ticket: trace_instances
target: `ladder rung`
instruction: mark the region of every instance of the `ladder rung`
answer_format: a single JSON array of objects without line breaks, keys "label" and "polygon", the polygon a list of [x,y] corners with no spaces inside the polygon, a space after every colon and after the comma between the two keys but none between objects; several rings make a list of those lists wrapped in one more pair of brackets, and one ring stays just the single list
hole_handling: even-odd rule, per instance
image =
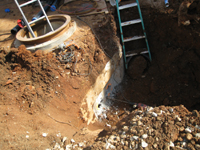
[{"label": "ladder rung", "polygon": [[141,19],[137,19],[133,20],[124,22],[121,23],[121,26],[125,26],[133,24],[140,23],[141,21]]},{"label": "ladder rung", "polygon": [[29,25],[30,25],[36,22],[45,18],[45,16],[43,16],[39,18],[30,22],[29,21]]},{"label": "ladder rung", "polygon": [[144,34],[143,36],[132,36],[134,37],[124,39],[124,42],[127,42],[140,39],[145,38]]},{"label": "ladder rung", "polygon": [[140,49],[136,50],[130,51],[126,53],[126,57],[130,57],[135,56],[141,54],[148,54],[149,53],[148,50],[144,49]]},{"label": "ladder rung", "polygon": [[132,4],[128,4],[121,6],[119,6],[119,10],[125,9],[128,8],[137,6],[137,3],[130,3]]},{"label": "ladder rung", "polygon": [[33,0],[29,1],[18,6],[23,7],[37,1],[38,0]]}]

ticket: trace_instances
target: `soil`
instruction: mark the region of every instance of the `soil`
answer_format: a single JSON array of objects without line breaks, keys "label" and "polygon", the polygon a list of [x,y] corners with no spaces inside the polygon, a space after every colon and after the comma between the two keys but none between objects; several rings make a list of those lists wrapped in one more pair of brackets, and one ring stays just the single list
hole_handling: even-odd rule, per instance
[{"label": "soil", "polygon": [[199,64],[200,54],[199,50],[200,46],[198,41],[200,40],[199,34],[200,30],[198,26],[199,24],[193,20],[190,26],[177,26],[177,19],[173,13],[168,14],[166,9],[166,13],[159,13],[155,10],[151,9],[142,9],[145,26],[152,56],[152,62],[150,63],[145,57],[141,56],[137,56],[131,59],[128,70],[127,71],[127,75],[122,83],[123,95],[131,101],[143,103],[152,106],[166,105],[175,106],[181,104],[185,105],[189,110],[198,109],[200,108],[199,104],[200,100],[199,86],[200,80],[199,81],[200,74],[199,69],[200,65]]},{"label": "soil", "polygon": [[[107,114],[107,118],[102,121],[88,126],[80,112],[81,103],[85,95],[94,83],[96,78],[101,72],[109,58],[117,51],[117,45],[114,41],[116,40],[118,22],[114,8],[111,8],[111,13],[86,16],[81,18],[92,26],[102,45],[102,48],[89,26],[75,17],[71,18],[78,23],[78,30],[72,38],[74,43],[70,47],[74,52],[74,56],[68,63],[61,61],[62,59],[58,52],[54,52],[46,54],[39,50],[33,53],[29,51],[22,45],[17,49],[12,47],[16,36],[10,35],[10,30],[16,25],[16,21],[21,17],[15,4],[11,0],[0,2],[2,10],[9,7],[12,11],[8,13],[4,12],[0,14],[1,19],[0,28],[0,42],[1,46],[0,55],[0,131],[0,149],[82,149],[104,149],[108,148],[125,149],[133,148],[146,149],[179,149],[179,147],[194,149],[199,149],[199,140],[200,134],[199,127],[200,89],[199,85],[200,81],[200,45],[198,41],[200,40],[200,30],[198,21],[192,19],[189,26],[178,25],[178,17],[177,12],[182,1],[169,1],[171,5],[162,12],[152,8],[142,8],[142,13],[152,56],[151,62],[145,57],[140,55],[131,59],[123,81],[116,89],[116,97],[112,100],[113,106]],[[39,8],[28,6],[25,10],[29,19],[38,12]],[[194,15],[200,15],[198,2],[188,13]],[[145,108],[139,102],[155,108]],[[128,36],[132,29],[128,28],[125,32]],[[128,47],[139,48],[131,43]],[[138,45],[145,46],[142,41]],[[112,138],[117,139],[116,143]],[[135,106],[140,108],[135,110]],[[133,32],[139,31],[139,28]]]},{"label": "soil", "polygon": [[105,130],[99,134],[99,136],[92,145],[88,145],[87,149],[146,149],[172,149],[176,150],[183,149],[190,149],[192,150],[199,149],[200,143],[198,135],[200,131],[199,128],[199,112],[197,111],[190,112],[182,105],[173,107],[167,107],[163,105],[155,108],[150,107],[137,109],[131,112],[126,110],[121,120],[114,126],[109,126],[109,129]]}]

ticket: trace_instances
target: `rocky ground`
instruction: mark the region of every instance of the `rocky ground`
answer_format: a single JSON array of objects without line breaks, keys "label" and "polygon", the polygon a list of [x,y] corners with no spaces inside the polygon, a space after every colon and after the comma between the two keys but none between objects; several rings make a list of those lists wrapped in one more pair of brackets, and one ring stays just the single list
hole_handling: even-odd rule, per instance
[{"label": "rocky ground", "polygon": [[149,107],[138,109],[131,112],[129,111],[125,111],[126,115],[123,119],[114,126],[110,126],[110,130],[106,131],[103,136],[99,136],[95,141],[95,142],[87,147],[89,149],[146,149],[144,150],[151,149],[162,149],[166,150],[173,149],[189,149],[191,150],[200,149],[200,125],[199,127],[200,120],[199,115],[199,111],[195,110],[190,112],[182,105],[179,106],[171,107],[162,106],[153,108]]},{"label": "rocky ground", "polygon": [[[196,150],[200,149],[200,118],[199,111],[195,110],[191,112],[186,109],[183,105],[172,107],[163,106],[152,108],[154,107],[141,107],[135,110],[129,111],[125,110],[122,117],[118,118],[120,121],[115,121],[115,125],[111,126],[107,120],[106,124],[107,128],[101,132],[95,140],[79,142],[74,141],[74,139],[67,139],[67,137],[63,137],[59,142],[54,145],[54,149],[67,149],[65,150],[76,149],[80,150],[82,149],[86,150],[95,149],[93,150],[100,149],[98,150],[105,149],[141,149],[147,150],[154,149],[158,149],[171,150],[169,149],[177,150],[181,149]],[[119,110],[113,109],[111,114],[118,116]],[[107,119],[111,119],[109,116]]]}]

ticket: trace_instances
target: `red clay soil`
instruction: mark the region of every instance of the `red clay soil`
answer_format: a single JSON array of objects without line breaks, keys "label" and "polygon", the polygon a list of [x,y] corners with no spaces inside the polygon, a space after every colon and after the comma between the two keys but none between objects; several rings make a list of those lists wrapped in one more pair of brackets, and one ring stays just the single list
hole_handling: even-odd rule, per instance
[{"label": "red clay soil", "polygon": [[[74,54],[70,62],[65,62],[61,61],[58,52],[54,52],[46,54],[39,50],[33,53],[29,51],[23,45],[16,49],[11,47],[11,50],[1,49],[0,54],[0,92],[0,106],[1,136],[0,141],[1,149],[44,149],[52,147],[64,137],[68,138],[65,145],[73,138],[77,141],[89,140],[99,133],[99,129],[102,130],[102,125],[98,123],[93,125],[88,126],[85,122],[80,112],[81,103],[87,92],[94,83],[97,77],[101,72],[108,60],[108,58],[101,49],[99,44],[89,26],[83,22],[73,17],[79,23],[80,29],[76,29],[81,32],[75,34],[77,43],[70,46]],[[100,15],[84,17],[81,17],[95,28],[100,24],[102,25],[94,31],[96,31],[103,47],[105,51],[112,49],[114,50],[108,53],[111,57],[117,49],[116,43],[112,40],[116,37],[116,29],[113,17],[110,15]],[[101,30],[104,29],[109,33],[105,37]],[[104,18],[102,23],[96,23],[99,18]],[[110,38],[109,42],[114,44],[107,45],[107,39]],[[47,138],[43,137],[43,132],[48,134]],[[87,133],[87,137],[83,136]]]}]

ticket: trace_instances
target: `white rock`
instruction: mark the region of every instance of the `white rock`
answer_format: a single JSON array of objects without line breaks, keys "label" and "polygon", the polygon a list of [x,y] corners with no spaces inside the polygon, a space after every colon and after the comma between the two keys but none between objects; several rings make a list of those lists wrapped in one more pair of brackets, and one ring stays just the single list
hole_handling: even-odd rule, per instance
[{"label": "white rock", "polygon": [[147,112],[151,112],[149,111],[153,110],[153,107],[148,107],[147,110]]},{"label": "white rock", "polygon": [[181,121],[181,118],[177,115],[174,117],[179,121]]},{"label": "white rock", "polygon": [[29,135],[26,135],[26,138],[29,138]]},{"label": "white rock", "polygon": [[200,149],[200,145],[199,144],[195,144],[195,148],[198,149]]},{"label": "white rock", "polygon": [[107,141],[105,146],[107,150],[108,149],[110,148],[111,149],[116,149],[114,145],[113,145],[108,142]]},{"label": "white rock", "polygon": [[173,108],[169,108],[169,112],[172,113],[173,113]]},{"label": "white rock", "polygon": [[62,142],[64,143],[68,138],[67,137],[63,137]]},{"label": "white rock", "polygon": [[187,143],[186,142],[182,142],[181,141],[182,147],[186,147]]},{"label": "white rock", "polygon": [[200,129],[200,126],[197,125],[194,127]]},{"label": "white rock", "polygon": [[45,137],[49,134],[47,133],[42,133],[42,136]]},{"label": "white rock", "polygon": [[57,137],[61,137],[61,133],[55,134],[57,135]]},{"label": "white rock", "polygon": [[179,146],[175,146],[176,148],[185,150],[185,149]]},{"label": "white rock", "polygon": [[136,122],[137,120],[138,119],[134,118],[130,121]]},{"label": "white rock", "polygon": [[124,131],[128,131],[129,129],[129,127],[128,126],[124,126],[123,129]]},{"label": "white rock", "polygon": [[139,147],[137,143],[135,146],[135,149],[139,149],[137,148]]},{"label": "white rock", "polygon": [[125,145],[124,141],[122,140],[121,139],[121,144],[124,145]]},{"label": "white rock", "polygon": [[160,116],[163,112],[164,111],[160,110],[160,114],[159,114]]},{"label": "white rock", "polygon": [[153,112],[152,111],[152,116],[155,117],[159,116],[156,114],[158,113]]},{"label": "white rock", "polygon": [[124,135],[126,135],[126,132],[124,131],[121,133]]},{"label": "white rock", "polygon": [[127,137],[126,135],[122,134],[120,137],[123,139]]},{"label": "white rock", "polygon": [[82,147],[86,145],[82,142],[78,144],[80,148],[81,147]]},{"label": "white rock", "polygon": [[144,148],[148,146],[148,142],[147,144],[143,139],[141,142],[141,146]]},{"label": "white rock", "polygon": [[149,136],[147,134],[143,134],[142,137],[144,139],[145,139]]},{"label": "white rock", "polygon": [[131,139],[136,140],[138,140],[139,137],[137,136],[132,136]]},{"label": "white rock", "polygon": [[107,126],[111,128],[111,125],[106,123]]},{"label": "white rock", "polygon": [[112,149],[116,149],[114,145],[110,145],[111,150]]},{"label": "white rock", "polygon": [[192,132],[190,128],[188,126],[185,130],[186,133],[191,133]]},{"label": "white rock", "polygon": [[137,114],[142,113],[144,112],[140,110],[139,110],[135,113],[139,113]]},{"label": "white rock", "polygon": [[169,144],[170,147],[174,147],[174,144],[171,140]]},{"label": "white rock", "polygon": [[132,148],[133,147],[135,147],[135,142],[133,140],[131,143]]},{"label": "white rock", "polygon": [[60,149],[61,148],[59,144],[57,142],[54,147],[54,149]]},{"label": "white rock", "polygon": [[154,142],[153,146],[156,150],[157,147],[157,144],[155,143]]},{"label": "white rock", "polygon": [[133,108],[136,108],[137,107],[136,103],[134,106],[133,104]]},{"label": "white rock", "polygon": [[108,142],[112,143],[116,143],[117,141],[116,140],[116,136],[112,135],[111,135],[108,140]]},{"label": "white rock", "polygon": [[109,148],[111,144],[108,142],[106,142],[105,147],[106,149],[110,149]]},{"label": "white rock", "polygon": [[72,148],[72,144],[68,144],[70,145],[66,145],[66,150],[71,150]]},{"label": "white rock", "polygon": [[195,137],[200,138],[200,133],[196,133],[195,136]]},{"label": "white rock", "polygon": [[159,140],[159,138],[157,136],[156,139],[157,143]]},{"label": "white rock", "polygon": [[70,142],[75,143],[75,140],[73,139],[70,140],[72,141]]},{"label": "white rock", "polygon": [[75,149],[78,145],[76,143],[75,146],[74,144],[72,148]]},{"label": "white rock", "polygon": [[116,142],[118,142],[120,141],[120,137],[118,136],[116,136],[116,140],[115,138]]},{"label": "white rock", "polygon": [[64,148],[60,148],[59,150],[64,150]]},{"label": "white rock", "polygon": [[134,121],[129,122],[132,124],[130,125],[136,126],[138,124]]},{"label": "white rock", "polygon": [[144,124],[139,120],[138,122],[137,120],[137,125],[140,126]]}]

